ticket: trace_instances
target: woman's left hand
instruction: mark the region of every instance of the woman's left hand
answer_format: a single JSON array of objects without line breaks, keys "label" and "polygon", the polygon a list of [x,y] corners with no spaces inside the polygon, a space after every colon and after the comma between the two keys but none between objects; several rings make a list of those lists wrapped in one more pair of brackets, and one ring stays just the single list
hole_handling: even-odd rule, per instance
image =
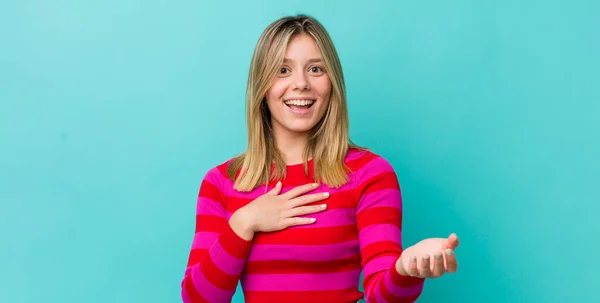
[{"label": "woman's left hand", "polygon": [[425,239],[410,247],[404,250],[396,263],[396,270],[402,275],[423,278],[434,278],[439,277],[446,273],[454,273],[457,269],[457,263],[454,250],[459,246],[459,238],[453,233],[447,238],[433,238]]}]

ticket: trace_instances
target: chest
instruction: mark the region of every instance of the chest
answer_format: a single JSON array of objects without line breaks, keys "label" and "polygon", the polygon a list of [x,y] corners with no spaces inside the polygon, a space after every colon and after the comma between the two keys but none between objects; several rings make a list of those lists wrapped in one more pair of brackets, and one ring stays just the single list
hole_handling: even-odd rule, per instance
[{"label": "chest", "polygon": [[359,250],[358,234],[356,222],[356,202],[352,194],[345,192],[332,192],[329,198],[321,202],[327,204],[327,209],[322,212],[301,216],[315,218],[316,222],[311,224],[289,227],[275,232],[262,232],[255,235],[253,247],[250,253],[249,260],[256,260],[266,259],[275,260],[328,261],[349,258],[358,254]]}]

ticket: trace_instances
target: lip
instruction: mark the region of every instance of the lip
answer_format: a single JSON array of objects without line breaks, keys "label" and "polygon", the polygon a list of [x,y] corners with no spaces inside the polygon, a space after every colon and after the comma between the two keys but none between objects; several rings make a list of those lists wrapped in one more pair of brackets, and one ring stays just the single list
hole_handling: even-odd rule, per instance
[{"label": "lip", "polygon": [[[308,108],[304,109],[293,109],[292,107],[288,106],[284,103],[283,105],[293,114],[299,116],[309,116],[312,111],[314,107],[314,105]],[[286,99],[283,101],[296,100],[314,100],[316,104],[316,99],[304,98],[292,98],[290,99]]]},{"label": "lip", "polygon": [[289,98],[283,99],[284,103],[285,101],[296,100],[312,100],[316,101],[317,100],[316,98],[306,97],[291,97],[293,98]]},{"label": "lip", "polygon": [[296,115],[305,116],[303,115],[308,115],[311,111],[312,107],[310,108],[298,110],[296,110],[290,107],[286,106],[287,109],[291,112]]}]

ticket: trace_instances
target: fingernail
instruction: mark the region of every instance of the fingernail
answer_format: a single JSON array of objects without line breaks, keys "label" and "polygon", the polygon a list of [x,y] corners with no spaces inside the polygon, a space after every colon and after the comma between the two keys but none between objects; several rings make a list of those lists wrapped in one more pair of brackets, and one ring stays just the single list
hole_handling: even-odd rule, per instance
[{"label": "fingernail", "polygon": [[277,187],[281,185],[281,181],[277,181],[279,182],[276,184]]},{"label": "fingernail", "polygon": [[446,251],[445,251],[447,256],[452,256],[453,253],[451,249],[446,249]]},{"label": "fingernail", "polygon": [[423,261],[428,262],[430,258],[429,256],[424,256],[423,259]]},{"label": "fingernail", "polygon": [[318,183],[313,183],[312,186],[314,187],[318,187]]},{"label": "fingernail", "polygon": [[327,205],[326,204],[322,204],[321,207],[322,209],[326,209]]},{"label": "fingernail", "polygon": [[329,197],[330,194],[328,192],[324,192],[326,193],[323,193],[324,198],[325,197]]},{"label": "fingernail", "polygon": [[440,253],[436,253],[435,256],[435,258],[439,260],[440,259],[442,258],[442,254]]},{"label": "fingernail", "polygon": [[313,223],[317,220],[315,218],[311,218],[308,220],[312,223]]},{"label": "fingernail", "polygon": [[413,263],[416,263],[417,262],[417,258],[413,256],[411,259],[412,264]]}]

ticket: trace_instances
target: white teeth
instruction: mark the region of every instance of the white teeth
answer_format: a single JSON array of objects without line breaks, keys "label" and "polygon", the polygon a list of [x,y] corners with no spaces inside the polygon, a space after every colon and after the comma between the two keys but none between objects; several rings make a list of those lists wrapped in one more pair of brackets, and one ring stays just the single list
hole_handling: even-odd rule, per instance
[{"label": "white teeth", "polygon": [[288,105],[303,106],[311,105],[316,101],[314,100],[288,100],[284,102],[284,103]]}]

